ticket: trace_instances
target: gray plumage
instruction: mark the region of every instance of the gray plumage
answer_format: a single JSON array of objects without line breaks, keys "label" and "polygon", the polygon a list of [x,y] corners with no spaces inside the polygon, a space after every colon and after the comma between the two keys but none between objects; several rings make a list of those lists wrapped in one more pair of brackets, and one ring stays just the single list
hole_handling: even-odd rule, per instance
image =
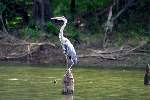
[{"label": "gray plumage", "polygon": [[67,19],[63,16],[61,17],[54,17],[50,19],[53,19],[60,20],[64,21],[64,23],[60,29],[59,37],[61,44],[61,45],[63,49],[63,53],[65,54],[67,61],[67,65],[68,69],[71,69],[73,65],[77,63],[77,57],[76,52],[74,48],[74,47],[69,40],[68,38],[67,40],[67,38],[63,36],[63,32],[65,27],[67,23]]}]

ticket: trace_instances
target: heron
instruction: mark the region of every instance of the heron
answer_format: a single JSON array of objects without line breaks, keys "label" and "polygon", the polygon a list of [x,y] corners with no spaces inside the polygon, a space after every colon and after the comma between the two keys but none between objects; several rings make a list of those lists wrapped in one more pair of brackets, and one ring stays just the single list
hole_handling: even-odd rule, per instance
[{"label": "heron", "polygon": [[59,40],[60,40],[63,51],[64,55],[65,53],[67,65],[67,70],[69,70],[70,71],[73,65],[77,63],[77,57],[75,49],[73,45],[70,41],[70,40],[65,37],[64,37],[63,33],[64,35],[64,30],[66,26],[67,22],[67,19],[63,16],[59,17],[54,17],[50,19],[54,19],[59,21],[63,21],[64,22],[61,28],[60,29],[59,36]]}]

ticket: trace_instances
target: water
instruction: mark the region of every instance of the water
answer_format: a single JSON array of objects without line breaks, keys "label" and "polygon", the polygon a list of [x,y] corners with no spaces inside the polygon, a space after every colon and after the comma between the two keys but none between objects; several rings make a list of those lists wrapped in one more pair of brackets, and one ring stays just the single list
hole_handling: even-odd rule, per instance
[{"label": "water", "polygon": [[[0,66],[0,100],[71,100],[124,100],[150,100],[150,87],[146,86],[143,85],[144,70],[137,70],[111,69],[81,68],[77,68],[73,69],[74,76],[75,80],[75,92],[73,96],[68,96],[68,97],[61,95],[62,83],[62,81],[65,70],[63,67],[55,66],[31,66],[6,66],[2,65],[4,66]],[[56,83],[54,83],[54,80],[56,80]]]}]

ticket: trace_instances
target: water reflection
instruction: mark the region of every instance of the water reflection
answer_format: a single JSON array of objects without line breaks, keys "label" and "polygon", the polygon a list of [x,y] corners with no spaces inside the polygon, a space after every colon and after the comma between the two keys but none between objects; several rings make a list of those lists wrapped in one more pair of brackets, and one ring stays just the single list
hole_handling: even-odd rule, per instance
[{"label": "water reflection", "polygon": [[73,95],[65,95],[64,98],[64,100],[73,100]]}]

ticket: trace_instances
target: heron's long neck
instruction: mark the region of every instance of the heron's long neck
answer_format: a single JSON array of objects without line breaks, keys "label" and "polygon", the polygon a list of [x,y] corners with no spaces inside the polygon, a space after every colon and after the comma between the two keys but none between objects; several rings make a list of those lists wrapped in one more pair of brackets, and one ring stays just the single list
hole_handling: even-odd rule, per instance
[{"label": "heron's long neck", "polygon": [[64,23],[60,30],[59,37],[59,38],[62,43],[63,40],[63,36],[64,38],[63,33],[64,29],[66,25],[66,22],[64,22]]}]

